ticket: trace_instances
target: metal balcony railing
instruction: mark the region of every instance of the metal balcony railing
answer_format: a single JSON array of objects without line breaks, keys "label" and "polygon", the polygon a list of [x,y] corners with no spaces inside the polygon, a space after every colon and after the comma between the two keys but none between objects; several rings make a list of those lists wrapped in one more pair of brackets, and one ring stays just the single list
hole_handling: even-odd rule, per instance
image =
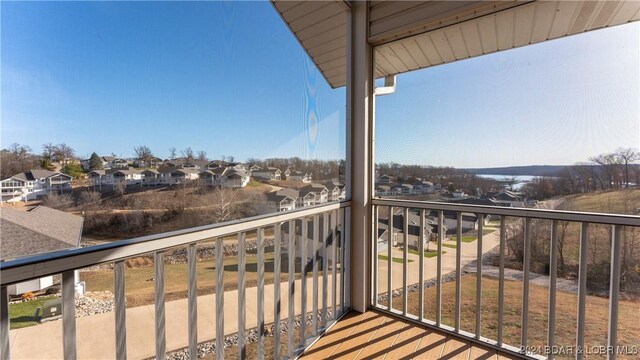
[{"label": "metal balcony railing", "polygon": [[[577,303],[576,349],[585,349],[585,312],[587,289],[587,250],[589,228],[594,224],[610,225],[611,263],[608,318],[608,337],[607,341],[609,358],[615,358],[617,342],[621,251],[621,232],[624,227],[640,228],[640,217],[636,216],[521,208],[452,204],[433,202],[381,199],[373,199],[374,237],[372,247],[372,306],[410,320],[418,322],[496,349],[509,352],[519,357],[545,358],[539,354],[528,351],[529,295],[529,287],[533,219],[543,219],[551,222],[549,265],[548,320],[546,343],[547,349],[554,349],[556,329],[556,289],[558,258],[558,222],[573,222],[580,223]],[[514,226],[523,226],[523,257],[520,344],[508,344],[504,342],[506,225],[507,219],[519,219]],[[497,338],[487,338],[481,332],[482,294],[482,273],[484,220],[486,216],[499,217],[499,256]],[[477,215],[476,266],[475,331],[464,331],[461,327],[461,293],[462,273],[461,268],[463,212]],[[424,241],[425,223],[430,213],[437,221],[437,245],[435,283],[436,290],[435,303],[435,318],[425,318],[425,283],[425,270]],[[443,264],[444,212],[455,212],[455,245],[456,249],[455,268],[452,273],[443,274]],[[401,264],[393,266],[393,253],[388,250],[386,259],[380,260],[378,256],[380,217],[383,212],[387,217],[383,235],[389,250],[393,247],[392,225],[397,226],[390,213],[400,217],[402,229],[396,233],[403,243],[398,242],[397,250],[402,252]],[[420,219],[418,224],[411,224],[420,227],[418,246],[418,284],[408,284],[409,269],[408,262],[409,239],[410,233],[408,226],[412,219]],[[445,275],[454,275],[455,286],[453,327],[443,324],[442,295]],[[417,287],[419,301],[418,314],[409,314],[407,301],[411,286]],[[402,286],[394,285],[393,271],[402,271]],[[402,305],[394,305],[393,296],[402,298]],[[379,266],[386,262],[386,271],[379,273]],[[577,353],[576,358],[580,359],[584,354]],[[411,218],[410,211],[417,215]],[[551,352],[547,357],[554,358]],[[385,288],[378,289],[382,283]]]},{"label": "metal balcony railing", "polygon": [[[51,253],[8,261],[0,264],[1,277],[0,340],[2,359],[10,359],[9,300],[7,289],[9,285],[56,274],[62,274],[61,288],[62,314],[62,349],[65,360],[88,356],[77,352],[78,337],[76,333],[74,270],[114,262],[114,283],[115,319],[114,327],[115,341],[113,356],[119,359],[127,359],[127,336],[125,299],[125,260],[151,253],[154,259],[155,357],[163,360],[168,352],[179,349],[167,349],[166,336],[164,255],[168,249],[183,246],[187,248],[188,305],[188,339],[184,346],[193,360],[197,357],[198,338],[197,263],[197,245],[206,240],[215,240],[215,349],[216,359],[224,359],[225,322],[237,322],[237,344],[240,357],[244,357],[247,343],[246,310],[247,303],[246,270],[246,233],[256,233],[257,269],[256,310],[257,318],[257,353],[259,358],[264,358],[265,330],[265,313],[273,314],[273,358],[294,358],[349,309],[349,223],[344,220],[349,211],[349,202],[341,202],[282,213],[272,214],[223,223],[116,242],[108,244]],[[223,238],[233,237],[237,250],[238,311],[236,319],[224,317],[224,293],[225,272],[223,248]],[[273,235],[273,262],[274,266],[273,309],[265,309],[265,231]],[[288,272],[287,295],[280,293],[281,266],[285,266]],[[287,329],[287,354],[281,354],[281,330]],[[300,309],[296,309],[295,298],[298,295],[307,300],[312,294],[310,310],[305,301],[300,301]],[[296,253],[300,258],[300,281],[296,280]],[[283,315],[281,310],[286,300],[289,313]],[[282,316],[287,317],[284,329],[280,328]],[[289,264],[281,264],[284,251]],[[300,326],[295,324],[297,314],[301,316]],[[137,284],[126,284],[133,288]],[[97,342],[102,339],[90,339]]]}]

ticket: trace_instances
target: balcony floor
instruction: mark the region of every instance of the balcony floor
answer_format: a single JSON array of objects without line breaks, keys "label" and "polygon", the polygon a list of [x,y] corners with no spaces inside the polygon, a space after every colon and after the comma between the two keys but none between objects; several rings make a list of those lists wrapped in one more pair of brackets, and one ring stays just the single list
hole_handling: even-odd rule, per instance
[{"label": "balcony floor", "polygon": [[351,312],[344,317],[300,357],[306,359],[453,359],[515,359],[517,358],[472,343],[464,339],[452,336],[373,310],[362,314]]}]

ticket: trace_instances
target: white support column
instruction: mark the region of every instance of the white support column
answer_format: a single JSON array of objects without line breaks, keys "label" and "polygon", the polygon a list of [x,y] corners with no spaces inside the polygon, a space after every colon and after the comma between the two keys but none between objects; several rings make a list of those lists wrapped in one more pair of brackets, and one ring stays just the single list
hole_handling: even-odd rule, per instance
[{"label": "white support column", "polygon": [[351,11],[351,15],[348,19],[347,54],[347,117],[348,155],[350,162],[348,178],[351,192],[351,244],[350,279],[351,309],[364,313],[368,305],[370,277],[369,253],[371,246],[371,184],[372,164],[371,157],[373,145],[372,122],[373,88],[373,57],[372,47],[367,43],[368,27],[368,2],[354,2]]}]

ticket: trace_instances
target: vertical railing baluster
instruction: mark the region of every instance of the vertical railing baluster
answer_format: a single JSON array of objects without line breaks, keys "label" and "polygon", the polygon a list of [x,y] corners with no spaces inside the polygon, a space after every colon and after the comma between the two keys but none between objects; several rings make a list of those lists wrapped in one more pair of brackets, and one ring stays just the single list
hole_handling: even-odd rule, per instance
[{"label": "vertical railing baluster", "polygon": [[586,301],[587,259],[588,227],[588,223],[583,222],[581,225],[579,259],[578,291],[577,325],[576,348],[577,350],[576,359],[579,360],[584,357],[584,343],[585,323]]},{"label": "vertical railing baluster", "polygon": [[224,257],[223,242],[222,238],[216,238],[215,255],[215,273],[216,281],[215,286],[216,322],[216,341],[215,352],[217,360],[224,360]]},{"label": "vertical railing baluster", "polygon": [[322,285],[323,283],[322,298],[322,328],[326,330],[327,324],[328,296],[328,241],[329,230],[328,217],[328,213],[325,212],[323,215],[323,219],[322,244],[323,252],[322,256],[323,266],[323,278]]},{"label": "vertical railing baluster", "polygon": [[[549,287],[548,316],[548,324],[547,345],[548,349],[553,349],[555,344],[555,333],[556,311],[556,293],[557,271],[558,241],[558,221],[553,219],[551,230],[550,266],[549,271],[550,278]],[[550,350],[547,356],[549,360],[553,360],[554,356],[553,352]]]},{"label": "vertical railing baluster", "polygon": [[350,286],[350,276],[351,272],[350,268],[351,260],[351,231],[350,227],[351,221],[351,212],[350,207],[346,207],[344,211],[344,220],[343,222],[345,230],[344,232],[345,246],[345,255],[344,259],[345,269],[345,310],[349,308],[351,303],[350,300],[351,291]]},{"label": "vertical railing baluster", "polygon": [[476,339],[480,339],[481,323],[482,295],[482,277],[483,237],[483,233],[485,214],[478,214],[478,227],[476,263],[476,324],[475,335]]},{"label": "vertical railing baluster", "polygon": [[387,263],[387,276],[388,298],[388,309],[390,312],[393,308],[393,298],[392,275],[392,257],[393,239],[394,217],[394,209],[391,205],[388,209],[388,222],[387,239],[388,249],[387,256],[388,254]]},{"label": "vertical railing baluster", "polygon": [[500,233],[499,266],[499,278],[498,301],[498,313],[497,336],[497,345],[502,347],[503,339],[503,330],[504,308],[504,277],[505,257],[506,235],[506,220],[505,216],[501,216],[500,221]]},{"label": "vertical railing baluster", "polygon": [[438,211],[438,237],[437,260],[437,264],[436,275],[437,279],[436,286],[436,326],[441,326],[442,300],[442,250],[444,238],[444,218],[443,211]]},{"label": "vertical railing baluster", "polygon": [[237,320],[238,334],[238,358],[243,360],[246,356],[246,344],[245,337],[246,327],[245,329],[246,321],[246,285],[245,281],[246,263],[246,235],[244,232],[237,235],[238,272],[237,276],[238,282],[238,316]]},{"label": "vertical railing baluster", "polygon": [[341,225],[340,238],[340,287],[340,299],[341,313],[345,313],[343,312],[346,311],[345,301],[346,285],[346,275],[345,260],[346,248],[345,244],[346,234],[346,227],[345,223],[344,218],[346,212],[344,209],[340,209],[340,214],[339,219]]},{"label": "vertical railing baluster", "polygon": [[404,316],[408,315],[407,314],[408,302],[408,244],[409,238],[408,234],[409,214],[409,208],[404,208],[403,217],[403,280],[403,300],[402,311]]},{"label": "vertical railing baluster", "polygon": [[189,343],[189,355],[190,359],[197,359],[198,355],[197,350],[197,320],[198,322],[197,313],[197,258],[196,243],[188,244],[187,250],[188,260],[188,317],[188,325],[189,329],[188,333]]},{"label": "vertical railing baluster", "polygon": [[419,321],[423,321],[424,317],[424,252],[425,228],[425,217],[426,213],[424,209],[420,209],[420,220],[419,225],[420,225],[418,245],[419,261],[419,285],[418,289],[419,293],[419,304],[418,308],[419,316]]},{"label": "vertical railing baluster", "polygon": [[127,360],[126,331],[126,311],[125,288],[125,277],[124,260],[115,261],[114,268],[114,291],[115,313],[115,324],[116,346],[116,358],[120,360]]},{"label": "vertical railing baluster", "polygon": [[9,308],[9,299],[8,290],[6,286],[2,286],[0,289],[0,358],[3,360],[10,360],[10,343],[9,339],[10,331]]},{"label": "vertical railing baluster", "polygon": [[156,358],[160,360],[166,358],[166,346],[165,323],[165,305],[164,282],[164,251],[157,251],[154,255],[154,280],[155,314],[155,325],[156,347]]},{"label": "vertical railing baluster", "polygon": [[610,284],[609,305],[609,312],[608,335],[607,346],[608,344],[608,359],[612,360],[616,359],[617,351],[618,310],[619,291],[620,279],[620,263],[621,249],[620,247],[622,226],[612,225],[611,260]]},{"label": "vertical railing baluster", "polygon": [[264,232],[264,228],[259,228],[257,231],[257,359],[264,359],[264,333],[265,329],[264,318],[264,283],[265,261]]},{"label": "vertical railing baluster", "polygon": [[303,350],[306,345],[306,327],[307,305],[307,270],[308,248],[307,250],[308,242],[308,223],[306,218],[301,218],[301,237],[300,246],[301,268],[301,306],[300,337],[301,341],[300,345]]},{"label": "vertical railing baluster", "polygon": [[319,215],[315,214],[313,218],[313,229],[312,252],[313,285],[312,294],[313,295],[312,304],[312,336],[315,337],[318,335],[318,266],[317,262],[318,254],[319,228]]},{"label": "vertical railing baluster", "polygon": [[69,270],[62,273],[62,311],[63,343],[64,359],[77,359],[76,344],[76,334],[75,303],[75,277],[74,270]]},{"label": "vertical railing baluster", "polygon": [[379,207],[374,205],[373,208],[373,223],[374,227],[373,232],[372,257],[372,304],[374,307],[378,307],[378,234],[379,224],[378,220],[379,216]]},{"label": "vertical railing baluster", "polygon": [[336,309],[337,301],[337,263],[338,257],[337,253],[338,245],[337,235],[338,217],[338,210],[334,210],[331,216],[332,222],[332,245],[331,249],[332,255],[331,263],[332,275],[332,305],[331,309],[332,313],[332,319],[336,320],[338,316],[337,307]]},{"label": "vertical railing baluster", "polygon": [[454,316],[455,324],[455,330],[456,332],[460,331],[460,324],[461,302],[461,264],[462,242],[461,243],[462,235],[462,212],[457,212],[457,225],[456,248],[456,270],[455,293],[455,318]]},{"label": "vertical railing baluster", "polygon": [[287,251],[288,267],[288,324],[287,328],[288,341],[287,345],[288,355],[290,359],[294,358],[295,351],[294,342],[294,332],[295,310],[295,245],[296,231],[295,220],[290,220],[288,224],[289,233],[288,236],[288,247]]},{"label": "vertical railing baluster", "polygon": [[274,342],[273,357],[278,360],[281,356],[280,353],[281,349],[280,342],[281,322],[281,297],[280,293],[281,283],[281,224],[276,222],[274,232]]},{"label": "vertical railing baluster", "polygon": [[523,352],[526,352],[528,333],[529,296],[529,277],[530,269],[531,247],[531,218],[525,218],[524,238],[523,277],[522,299],[521,340],[521,348]]}]

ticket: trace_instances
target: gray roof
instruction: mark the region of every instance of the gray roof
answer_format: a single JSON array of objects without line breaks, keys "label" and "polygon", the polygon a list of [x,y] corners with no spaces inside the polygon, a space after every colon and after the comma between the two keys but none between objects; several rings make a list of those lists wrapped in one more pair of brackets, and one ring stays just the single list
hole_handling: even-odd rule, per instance
[{"label": "gray roof", "polygon": [[71,178],[69,175],[63,174],[59,172],[40,169],[33,169],[26,172],[17,174],[10,177],[24,181],[32,181],[43,178],[47,178],[56,175],[61,175],[66,176]]},{"label": "gray roof", "polygon": [[328,190],[325,186],[320,184],[313,183],[305,186],[299,189],[300,195],[303,197],[310,193],[320,193],[324,190]]},{"label": "gray roof", "polygon": [[65,249],[80,246],[84,218],[43,206],[38,206],[26,211],[8,207],[0,207],[0,225],[2,241],[0,248],[0,259],[9,259]]}]

